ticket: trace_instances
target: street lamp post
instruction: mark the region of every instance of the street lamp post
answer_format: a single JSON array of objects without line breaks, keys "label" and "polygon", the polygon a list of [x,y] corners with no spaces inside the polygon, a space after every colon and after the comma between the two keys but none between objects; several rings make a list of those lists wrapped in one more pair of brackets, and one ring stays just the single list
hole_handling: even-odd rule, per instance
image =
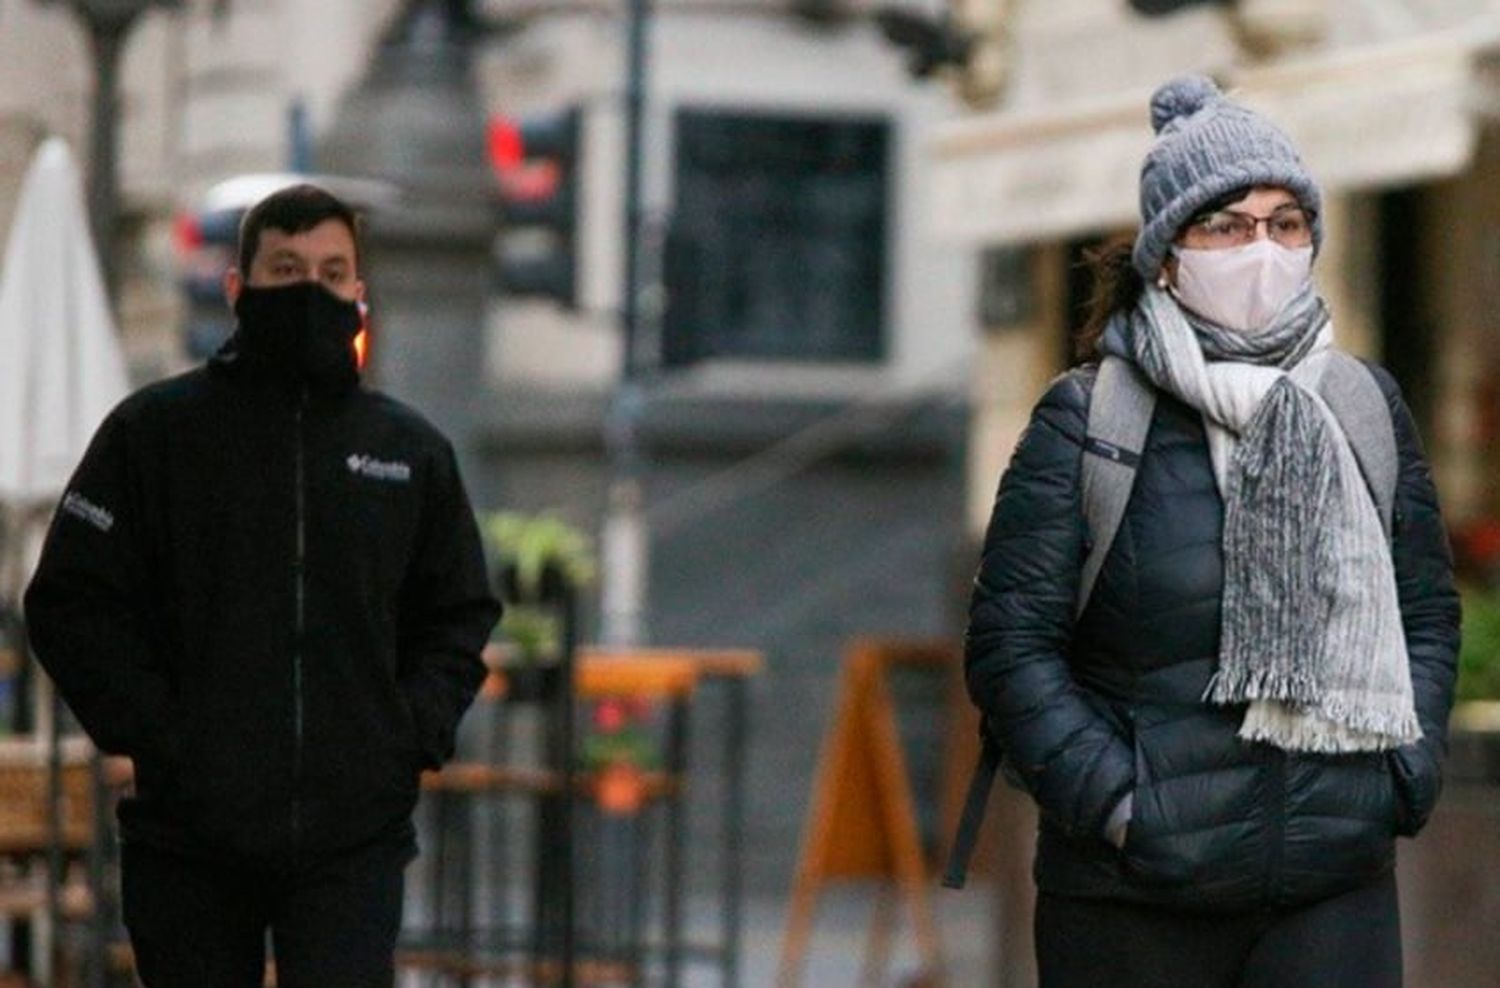
[{"label": "street lamp post", "polygon": [[[90,141],[87,198],[91,225],[108,297],[112,306],[118,303],[118,269],[113,251],[119,211],[118,142],[119,64],[124,45],[139,16],[150,9],[177,9],[182,0],[39,0],[43,5],[54,6],[64,1],[88,31],[95,83],[90,112]],[[64,877],[61,810],[60,701],[51,690],[46,730],[48,743],[48,872],[46,916],[37,962],[42,983],[49,983],[58,962],[57,950],[61,919],[61,887]],[[102,907],[103,869],[103,841],[99,838],[110,828],[101,760],[97,755],[91,763],[95,840],[89,856],[90,884],[97,897],[91,924],[91,948],[86,977],[91,988],[105,984],[105,946],[110,918]]]},{"label": "street lamp post", "polygon": [[606,423],[605,438],[610,474],[608,501],[602,535],[603,585],[601,589],[602,637],[610,645],[639,645],[645,639],[650,546],[644,508],[644,459],[640,446],[639,428],[645,400],[641,382],[641,241],[643,230],[643,198],[645,99],[647,83],[647,48],[651,15],[651,0],[630,0],[627,10],[628,47],[627,51],[626,110],[624,261],[621,328],[623,356],[620,381],[613,398]]},{"label": "street lamp post", "polygon": [[88,178],[88,206],[107,291],[112,303],[118,300],[118,271],[113,248],[119,213],[117,121],[118,117],[120,56],[130,32],[141,15],[151,9],[178,9],[183,0],[40,0],[45,5],[52,7],[65,2],[88,31],[95,83],[90,114],[90,144]]}]

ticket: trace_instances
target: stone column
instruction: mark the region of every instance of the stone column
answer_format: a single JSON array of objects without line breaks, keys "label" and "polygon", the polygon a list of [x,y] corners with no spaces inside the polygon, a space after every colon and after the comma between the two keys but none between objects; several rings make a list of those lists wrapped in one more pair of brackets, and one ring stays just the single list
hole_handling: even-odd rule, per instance
[{"label": "stone column", "polygon": [[318,168],[328,173],[380,178],[400,189],[399,203],[372,215],[366,242],[373,336],[372,376],[379,387],[423,411],[453,440],[470,469],[484,387],[483,326],[497,219],[485,151],[485,124],[471,70],[475,37],[467,18],[456,16],[454,3],[413,1],[378,48],[363,80],[345,99],[319,152]]}]

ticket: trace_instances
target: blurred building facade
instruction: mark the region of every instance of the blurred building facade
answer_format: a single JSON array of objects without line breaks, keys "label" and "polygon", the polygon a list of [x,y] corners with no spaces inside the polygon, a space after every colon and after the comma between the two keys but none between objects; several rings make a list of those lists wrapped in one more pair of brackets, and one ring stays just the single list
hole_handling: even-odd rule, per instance
[{"label": "blurred building facade", "polygon": [[[832,711],[840,648],[852,634],[937,635],[956,631],[955,569],[961,569],[967,366],[972,354],[973,277],[966,247],[937,243],[929,232],[933,128],[960,113],[939,85],[914,86],[895,52],[868,21],[797,16],[785,2],[657,3],[650,38],[644,172],[642,441],[651,543],[648,638],[663,645],[761,647],[770,671],[754,688],[748,876],[753,886],[777,890],[789,883],[819,742]],[[472,11],[507,27],[480,40],[474,72],[482,109],[515,117],[577,105],[585,118],[577,312],[492,294],[481,333],[485,368],[470,485],[477,507],[553,512],[594,531],[603,517],[609,476],[603,426],[622,371],[619,326],[623,249],[625,23],[616,7],[549,5],[519,24],[515,4],[473,2]],[[402,0],[185,0],[179,12],[144,15],[124,51],[120,128],[123,208],[121,322],[137,380],[182,368],[172,218],[219,178],[318,162],[321,141],[336,130]],[[64,6],[13,0],[0,5],[0,234],[30,150],[44,133],[61,133],[83,149],[92,81],[86,35]],[[695,787],[694,824],[714,828],[715,778]],[[706,717],[696,728],[705,765],[715,763],[720,725]],[[442,407],[442,395],[402,394],[419,407]]]},{"label": "blurred building facade", "polygon": [[[371,42],[401,0],[323,0],[311,5],[282,0],[227,5],[205,0],[185,0],[179,12],[151,11],[140,17],[122,53],[118,126],[122,222],[115,254],[122,269],[120,312],[127,352],[139,376],[154,376],[181,364],[173,333],[180,317],[171,240],[171,217],[211,184],[234,173],[284,170],[296,157],[299,128],[311,138],[328,121],[340,94],[363,65]],[[0,6],[0,231],[9,230],[10,214],[30,153],[45,134],[59,134],[70,141],[82,160],[86,154],[93,75],[88,33],[65,4],[15,0]]]},{"label": "blurred building facade", "polygon": [[[763,889],[789,881],[818,742],[832,707],[839,647],[852,634],[949,635],[960,625],[964,582],[1002,468],[1044,383],[1069,363],[1069,335],[1088,285],[1077,265],[1083,248],[1135,224],[1137,164],[1149,143],[1148,94],[1169,74],[1209,71],[1290,130],[1325,189],[1329,238],[1317,269],[1345,345],[1384,360],[1402,379],[1425,432],[1449,515],[1459,521],[1497,510],[1500,349],[1489,324],[1500,307],[1500,93],[1495,73],[1497,0],[1242,0],[1146,19],[1121,0],[968,0],[1004,9],[1009,76],[998,107],[965,111],[939,83],[914,83],[874,27],[859,18],[809,18],[774,0],[661,0],[651,33],[645,164],[643,437],[651,543],[649,639],[666,645],[763,647],[771,668],[755,695],[749,873]],[[121,319],[138,377],[180,367],[172,215],[219,178],[312,161],[402,0],[185,0],[183,11],[144,16],[125,52],[120,134],[123,200]],[[621,368],[624,28],[616,8],[557,5],[481,42],[475,81],[484,110],[516,117],[577,105],[585,118],[577,311],[492,295],[482,327],[484,409],[470,482],[478,506],[553,511],[592,529],[603,515],[609,476],[602,434]],[[31,150],[47,132],[86,142],[90,71],[86,35],[62,5],[0,2],[0,233]],[[695,789],[695,820],[713,826],[714,779]],[[515,3],[475,2],[482,17],[513,18]],[[699,724],[705,761],[718,744],[717,723]]]},{"label": "blurred building facade", "polygon": [[1344,346],[1382,360],[1401,380],[1425,435],[1448,515],[1459,523],[1497,510],[1496,397],[1500,352],[1493,326],[1500,261],[1500,136],[1494,56],[1500,5],[1488,0],[1247,0],[1185,6],[1168,16],[1144,17],[1124,2],[1052,1],[1010,3],[1009,81],[999,105],[945,128],[929,147],[936,163],[934,224],[941,235],[970,246],[981,258],[982,349],[974,381],[969,508],[970,532],[982,530],[1000,473],[1044,383],[1069,363],[1069,333],[1080,320],[1089,280],[1079,266],[1083,249],[1135,226],[1138,165],[1151,140],[1147,106],[1153,88],[1175,73],[1207,72],[1288,130],[1324,190],[1328,237],[1316,269]]},{"label": "blurred building facade", "polygon": [[[648,638],[655,642],[690,646],[749,645],[765,649],[770,669],[755,691],[748,852],[752,884],[781,890],[790,880],[822,730],[831,722],[840,649],[852,634],[909,636],[956,633],[954,574],[962,549],[965,369],[974,349],[969,323],[973,279],[966,249],[939,245],[929,233],[931,162],[925,150],[939,123],[958,114],[941,86],[913,86],[899,56],[869,23],[817,24],[770,3],[658,3],[649,41],[649,89],[645,124],[641,423],[651,544]],[[517,116],[575,103],[585,113],[578,313],[539,303],[498,300],[490,322],[490,371],[497,388],[486,446],[495,464],[483,496],[492,502],[595,519],[604,512],[608,472],[599,436],[622,365],[619,326],[624,185],[623,36],[618,18],[583,14],[552,17],[490,47],[480,72],[493,110]],[[693,819],[711,827],[714,779],[707,778]],[[714,745],[719,727],[711,716],[694,726],[704,743]]]}]

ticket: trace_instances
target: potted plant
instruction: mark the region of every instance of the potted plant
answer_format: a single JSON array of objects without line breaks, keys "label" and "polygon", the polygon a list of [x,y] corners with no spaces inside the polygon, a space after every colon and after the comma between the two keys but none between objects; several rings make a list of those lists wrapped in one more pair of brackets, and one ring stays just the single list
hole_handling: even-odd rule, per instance
[{"label": "potted plant", "polygon": [[[1462,587],[1463,629],[1453,726],[1456,734],[1486,735],[1500,742],[1500,522],[1485,519],[1457,529],[1454,539],[1454,556]],[[1500,780],[1500,760],[1485,758],[1481,768]]]},{"label": "potted plant", "polygon": [[639,813],[646,799],[646,773],[658,767],[659,761],[656,743],[650,729],[652,710],[650,703],[643,698],[622,696],[601,698],[595,705],[592,718],[592,729],[582,747],[583,768],[593,776],[595,803],[606,816],[629,817]]},{"label": "potted plant", "polygon": [[504,675],[509,699],[532,700],[547,697],[557,688],[564,641],[565,622],[571,619],[573,592],[592,583],[596,570],[591,541],[585,533],[551,514],[529,515],[512,512],[491,512],[480,517],[480,528],[494,585],[505,606],[495,642],[499,667]]},{"label": "potted plant", "polygon": [[1462,591],[1463,623],[1455,706],[1450,729],[1449,778],[1484,784],[1500,784],[1500,587],[1469,584]]}]

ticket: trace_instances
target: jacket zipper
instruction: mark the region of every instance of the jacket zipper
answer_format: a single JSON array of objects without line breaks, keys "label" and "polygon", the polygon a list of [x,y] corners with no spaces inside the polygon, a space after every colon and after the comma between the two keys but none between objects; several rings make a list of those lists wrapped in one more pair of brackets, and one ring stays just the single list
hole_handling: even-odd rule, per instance
[{"label": "jacket zipper", "polygon": [[300,396],[296,411],[295,462],[296,495],[296,521],[294,573],[295,615],[293,658],[294,756],[291,819],[293,852],[301,851],[301,808],[300,799],[303,769],[304,724],[303,669],[303,651],[305,632],[305,608],[306,498],[304,417],[308,396],[305,389]]}]

